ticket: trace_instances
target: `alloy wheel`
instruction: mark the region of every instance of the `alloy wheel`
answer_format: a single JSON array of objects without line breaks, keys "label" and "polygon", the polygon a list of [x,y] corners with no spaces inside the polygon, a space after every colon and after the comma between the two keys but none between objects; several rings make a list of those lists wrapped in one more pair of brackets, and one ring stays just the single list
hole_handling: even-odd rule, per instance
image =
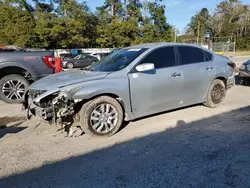
[{"label": "alloy wheel", "polygon": [[68,63],[67,66],[67,68],[72,69],[74,67],[73,63]]},{"label": "alloy wheel", "polygon": [[2,88],[2,92],[5,97],[10,100],[18,100],[22,99],[24,95],[26,90],[25,83],[21,82],[23,81],[17,80],[10,80],[5,83],[4,83]]},{"label": "alloy wheel", "polygon": [[116,108],[112,105],[107,103],[104,103],[94,108],[90,116],[90,124],[93,130],[98,133],[107,133],[113,130],[117,124],[118,118],[118,113]]},{"label": "alloy wheel", "polygon": [[219,104],[223,99],[225,95],[225,90],[223,86],[219,84],[215,85],[212,91],[212,97],[211,97],[214,104]]}]

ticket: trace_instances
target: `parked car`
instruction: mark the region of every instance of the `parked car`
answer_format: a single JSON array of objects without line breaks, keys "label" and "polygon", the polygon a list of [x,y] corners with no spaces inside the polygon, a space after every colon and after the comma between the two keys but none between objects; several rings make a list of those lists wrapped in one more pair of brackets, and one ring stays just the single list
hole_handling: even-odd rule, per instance
[{"label": "parked car", "polygon": [[0,99],[8,103],[20,103],[24,100],[22,98],[25,92],[28,88],[30,84],[39,79],[47,75],[54,73],[55,68],[54,65],[54,52],[50,51],[45,52],[1,52],[0,55]]},{"label": "parked car", "polygon": [[95,57],[99,60],[103,59],[104,58],[110,54],[109,52],[104,52],[106,53],[102,52],[104,53],[91,53],[90,55]]},{"label": "parked car", "polygon": [[61,60],[65,60],[74,58],[76,55],[77,57],[77,55],[70,53],[61,53],[60,56]]},{"label": "parked car", "polygon": [[246,85],[250,85],[250,60],[249,60],[245,62],[240,66],[239,72],[239,76],[241,80],[241,83]]},{"label": "parked car", "polygon": [[235,64],[228,59],[220,56],[212,52],[194,45],[184,44],[158,43],[133,46],[121,49],[102,60],[91,66],[86,70],[77,70],[67,71],[41,79],[30,86],[29,91],[25,97],[24,106],[29,107],[29,111],[47,121],[56,121],[63,122],[63,119],[70,117],[81,126],[85,133],[98,136],[110,136],[116,133],[120,129],[122,122],[169,110],[200,103],[212,108],[219,106],[222,102],[226,95],[227,88],[233,87],[234,81],[234,76]]},{"label": "parked car", "polygon": [[64,60],[63,60],[61,64],[63,68],[69,68],[67,69],[78,68],[83,68],[88,66],[92,64],[93,63],[97,62],[98,60],[97,58],[90,55],[84,54],[80,54],[78,55],[72,59]]},{"label": "parked car", "polygon": [[72,59],[78,55],[82,53],[82,50],[78,50],[74,49],[72,50],[70,51],[72,52],[65,53],[61,53],[60,56],[61,60],[65,60]]}]

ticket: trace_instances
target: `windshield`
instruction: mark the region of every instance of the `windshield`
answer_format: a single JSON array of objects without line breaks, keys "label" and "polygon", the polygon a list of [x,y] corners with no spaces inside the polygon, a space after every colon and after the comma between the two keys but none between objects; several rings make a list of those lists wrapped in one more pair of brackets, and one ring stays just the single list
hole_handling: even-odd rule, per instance
[{"label": "windshield", "polygon": [[122,49],[110,54],[111,55],[106,56],[103,60],[99,61],[87,68],[85,69],[87,70],[96,71],[111,72],[120,70],[126,67],[140,55],[148,49],[146,48],[131,48],[129,49]]}]

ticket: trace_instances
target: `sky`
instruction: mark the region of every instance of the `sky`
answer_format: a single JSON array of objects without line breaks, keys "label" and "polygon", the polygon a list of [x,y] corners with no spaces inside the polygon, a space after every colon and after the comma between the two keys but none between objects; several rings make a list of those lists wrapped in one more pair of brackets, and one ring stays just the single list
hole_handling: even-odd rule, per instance
[{"label": "sky", "polygon": [[[207,8],[209,10],[210,14],[213,13],[214,10],[217,4],[218,4],[223,0],[163,0],[162,4],[166,5],[166,9],[165,10],[167,18],[168,23],[178,28],[181,33],[185,31],[184,30],[187,25],[190,21],[190,19],[195,13],[199,11],[203,8]],[[104,2],[104,0],[86,0],[88,5],[91,9],[93,12],[97,6],[102,6]],[[242,0],[240,1],[244,4],[249,4],[250,6],[250,0]],[[147,1],[151,1],[153,0],[149,0]],[[141,0],[144,1],[146,0]]]}]

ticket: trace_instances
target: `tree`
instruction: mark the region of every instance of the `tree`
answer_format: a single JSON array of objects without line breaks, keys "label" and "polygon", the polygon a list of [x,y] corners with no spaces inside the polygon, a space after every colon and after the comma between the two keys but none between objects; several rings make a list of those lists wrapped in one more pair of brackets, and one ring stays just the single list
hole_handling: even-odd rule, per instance
[{"label": "tree", "polygon": [[[62,48],[72,48],[87,47],[91,45],[90,42],[93,41],[93,36],[95,36],[94,30],[93,27],[95,27],[97,22],[94,14],[90,12],[86,4],[87,3],[79,3],[75,0],[70,0],[72,1],[64,1],[60,2],[60,6],[57,10],[58,15],[64,15],[62,16],[58,16],[54,27],[51,28],[51,35],[58,41],[57,46],[61,47]],[[94,33],[89,33],[92,31]]]},{"label": "tree", "polygon": [[34,37],[34,31],[33,29],[35,25],[35,22],[31,14],[27,11],[23,9],[23,6],[15,6],[18,5],[11,2],[2,2],[0,9],[0,44],[9,45],[7,44],[12,44],[17,45],[23,47],[27,47],[32,46],[32,42]]},{"label": "tree", "polygon": [[250,13],[249,6],[243,4],[238,0],[224,0],[217,5],[214,13],[211,17],[207,12],[207,11],[203,9],[197,14],[192,17],[190,22],[188,25],[188,29],[186,33],[187,35],[199,38],[203,37],[198,33],[203,34],[204,30],[208,31],[215,37],[217,37],[215,42],[227,42],[228,39],[232,40],[236,40],[236,49],[249,49],[250,25]]},{"label": "tree", "polygon": [[55,27],[57,17],[53,12],[54,8],[52,4],[51,4],[36,2],[35,13],[34,11],[34,16],[36,19],[36,26],[34,30],[36,38],[36,42],[33,46],[38,48],[41,46],[45,48],[55,48],[57,45],[57,41],[53,38],[52,34],[52,30],[51,28]]},{"label": "tree", "polygon": [[174,34],[173,33],[173,29],[167,22],[165,14],[165,6],[161,4],[160,4],[162,0],[156,0],[156,1],[148,3],[149,17],[144,20],[143,26],[141,30],[142,32],[142,37],[141,42],[168,42],[173,41]]},{"label": "tree", "polygon": [[203,8],[202,10],[193,16],[192,15],[191,20],[189,24],[188,23],[188,27],[187,34],[188,34],[195,37],[196,36],[197,38],[196,40],[198,44],[199,43],[199,39],[203,37],[206,31],[210,31],[211,30],[209,26],[208,22],[210,18],[210,15],[208,10],[206,9],[208,8]]},{"label": "tree", "polygon": [[112,1],[115,5],[116,8],[113,15],[110,15],[110,11],[109,7],[111,6],[111,1],[106,1],[103,7],[98,7],[97,17],[99,17],[99,23],[97,27],[97,35],[99,36],[96,40],[97,44],[103,47],[122,47],[131,45],[137,37],[138,29],[138,15],[140,15],[140,9],[139,11],[140,6],[139,1],[131,1],[122,3],[121,1]]}]

